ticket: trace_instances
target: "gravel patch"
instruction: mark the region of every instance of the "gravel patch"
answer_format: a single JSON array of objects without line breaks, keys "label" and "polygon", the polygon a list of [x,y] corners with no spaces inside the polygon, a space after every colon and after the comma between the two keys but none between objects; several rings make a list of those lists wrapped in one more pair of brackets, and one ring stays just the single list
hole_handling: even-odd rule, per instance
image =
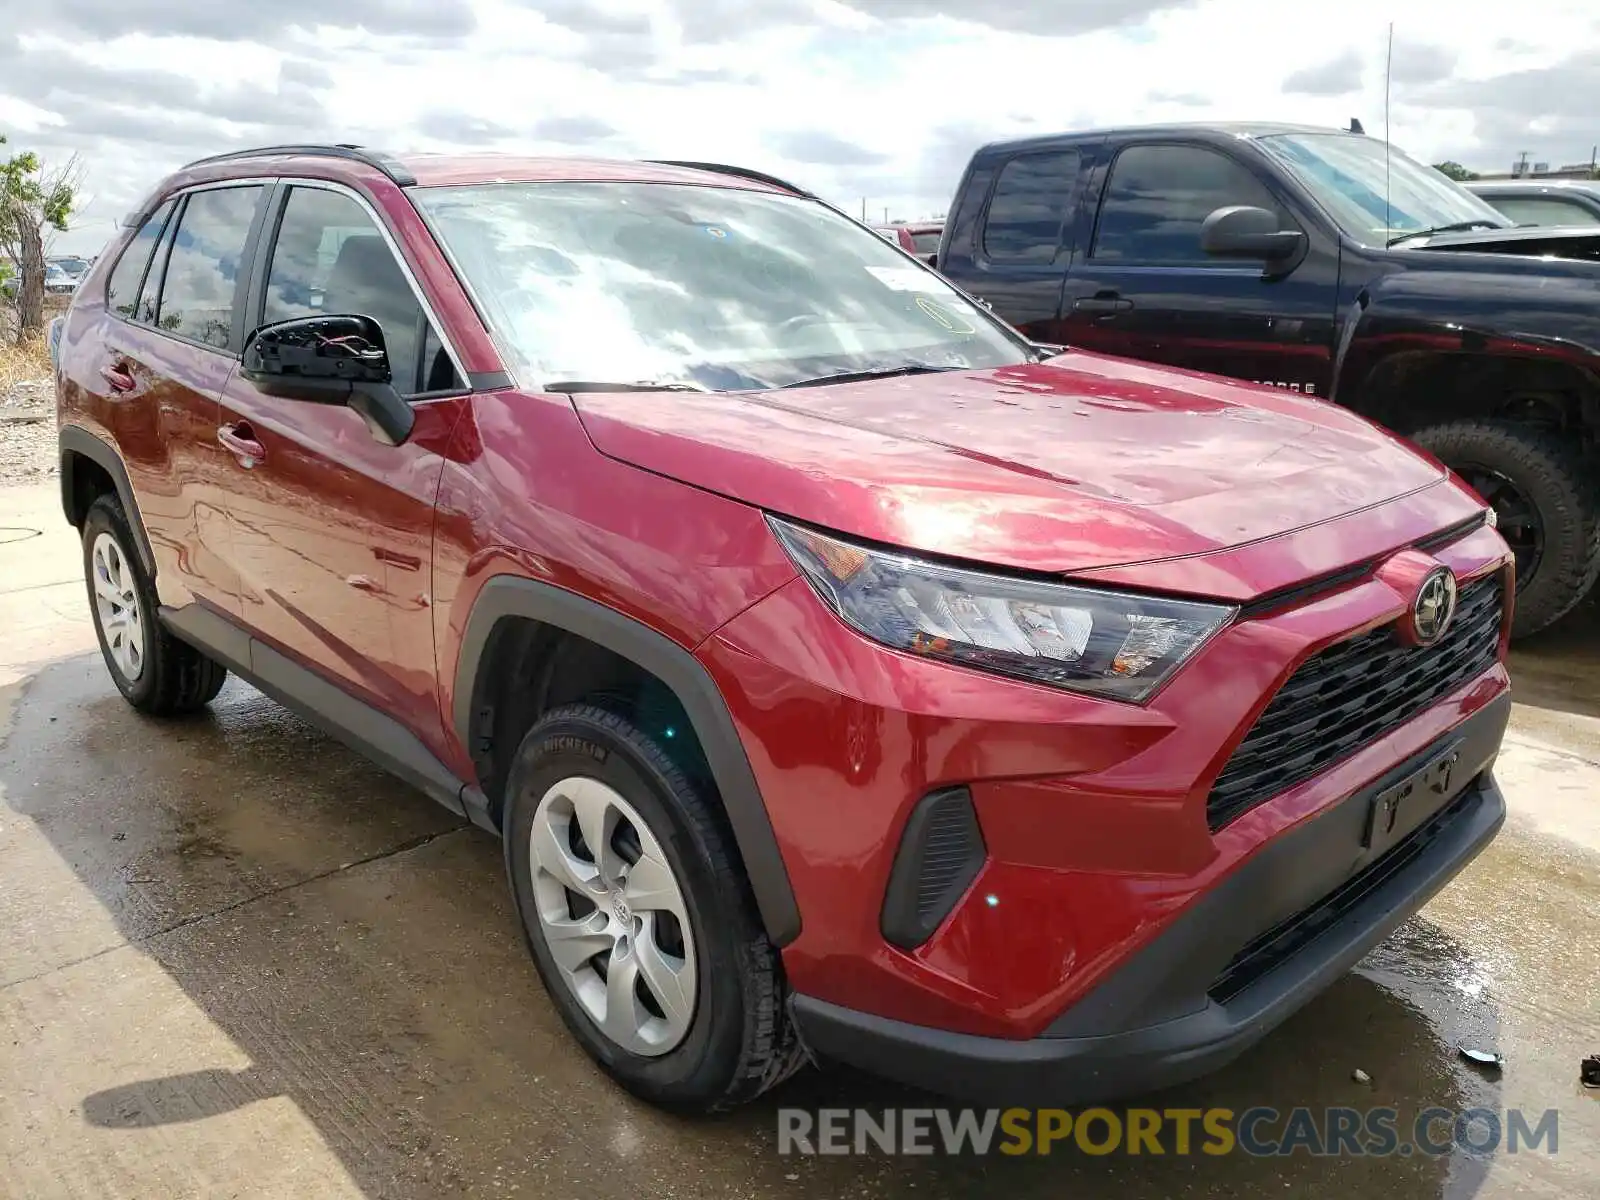
[{"label": "gravel patch", "polygon": [[50,379],[22,381],[0,388],[0,486],[35,483],[55,476],[59,468],[59,460],[54,391]]}]

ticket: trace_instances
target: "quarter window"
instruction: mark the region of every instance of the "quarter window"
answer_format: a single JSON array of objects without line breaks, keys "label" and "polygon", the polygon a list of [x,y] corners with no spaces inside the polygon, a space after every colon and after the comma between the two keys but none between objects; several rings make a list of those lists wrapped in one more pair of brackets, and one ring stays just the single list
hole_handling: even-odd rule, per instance
[{"label": "quarter window", "polygon": [[216,348],[237,352],[234,330],[239,288],[252,220],[263,189],[259,185],[203,190],[189,194],[170,245],[155,321],[159,328]]},{"label": "quarter window", "polygon": [[263,319],[267,323],[320,314],[365,316],[376,320],[382,330],[396,387],[404,394],[459,389],[462,385],[405,274],[381,232],[363,206],[349,196],[323,188],[297,187],[290,190],[271,257]]},{"label": "quarter window", "polygon": [[1149,263],[1215,263],[1200,247],[1202,222],[1217,208],[1244,204],[1264,208],[1279,215],[1280,227],[1289,227],[1280,205],[1262,183],[1245,167],[1224,154],[1199,146],[1145,145],[1126,148],[1115,160],[1103,198],[1091,257],[1098,260]]},{"label": "quarter window", "polygon": [[983,238],[985,252],[989,258],[1017,262],[1053,262],[1060,246],[1062,228],[1076,192],[1080,155],[1075,151],[1023,155],[1010,160],[1001,171],[989,207]]},{"label": "quarter window", "polygon": [[152,254],[173,208],[173,201],[168,201],[157,209],[140,227],[128,244],[113,270],[107,283],[106,304],[115,314],[126,319],[134,319],[140,292]]}]

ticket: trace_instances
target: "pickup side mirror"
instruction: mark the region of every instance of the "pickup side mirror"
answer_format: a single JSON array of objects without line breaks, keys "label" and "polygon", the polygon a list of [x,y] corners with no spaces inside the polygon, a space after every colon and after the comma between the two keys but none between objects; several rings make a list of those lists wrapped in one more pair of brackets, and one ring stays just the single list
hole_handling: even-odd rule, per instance
[{"label": "pickup side mirror", "polygon": [[1201,247],[1206,253],[1220,257],[1247,258],[1278,262],[1294,257],[1305,247],[1307,239],[1303,231],[1279,229],[1278,218],[1272,213],[1260,207],[1239,205],[1218,208],[1203,221],[1200,235]]},{"label": "pickup side mirror", "polygon": [[321,315],[281,321],[258,328],[247,340],[240,373],[263,394],[290,400],[351,407],[361,415],[375,435],[392,446],[402,444],[412,431],[416,415],[393,386],[390,365],[380,324],[371,318],[359,315]]}]

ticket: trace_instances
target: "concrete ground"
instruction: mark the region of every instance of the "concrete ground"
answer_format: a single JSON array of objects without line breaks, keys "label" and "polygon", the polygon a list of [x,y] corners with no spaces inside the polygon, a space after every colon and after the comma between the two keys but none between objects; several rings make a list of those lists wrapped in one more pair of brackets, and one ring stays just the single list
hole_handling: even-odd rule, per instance
[{"label": "concrete ground", "polygon": [[[1594,1196],[1600,1165],[1600,1094],[1578,1086],[1579,1060],[1600,1050],[1600,617],[1594,606],[1516,653],[1519,705],[1498,772],[1514,810],[1506,831],[1425,913],[1230,1070],[1152,1101],[1161,1107],[1389,1105],[1408,1115],[1423,1107],[1559,1110],[1558,1152],[1343,1159],[1089,1155],[1067,1150],[1042,1159],[787,1157],[777,1154],[778,1106],[912,1106],[929,1100],[846,1071],[806,1074],[751,1108],[714,1121],[679,1121],[635,1103],[601,1078],[566,1035],[526,956],[505,891],[498,846],[234,680],[207,714],[173,724],[142,719],[119,699],[94,648],[75,541],[50,484],[0,490],[0,1070],[0,1199],[219,1197],[1049,1196],[1198,1197],[1215,1195]],[[1457,1058],[1460,1042],[1505,1054],[1504,1074],[1487,1077]]]}]

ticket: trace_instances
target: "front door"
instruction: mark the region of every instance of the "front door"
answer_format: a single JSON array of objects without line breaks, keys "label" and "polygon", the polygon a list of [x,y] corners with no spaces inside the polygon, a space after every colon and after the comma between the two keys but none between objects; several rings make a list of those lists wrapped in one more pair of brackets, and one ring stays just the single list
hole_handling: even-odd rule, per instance
[{"label": "front door", "polygon": [[276,234],[263,263],[260,324],[319,313],[373,316],[382,327],[397,389],[413,398],[418,420],[414,435],[398,448],[384,443],[353,409],[267,397],[236,373],[223,392],[218,435],[237,464],[229,509],[243,620],[255,636],[433,742],[440,727],[434,668],[431,599],[433,511],[443,461],[437,451],[463,403],[459,378],[428,323],[413,287],[367,205],[342,190],[309,182],[286,187]]},{"label": "front door", "polygon": [[1218,207],[1254,205],[1278,214],[1281,229],[1299,225],[1264,180],[1242,160],[1208,145],[1161,141],[1125,144],[1100,176],[1099,206],[1087,252],[1073,258],[1061,302],[1063,340],[1081,348],[1267,383],[1318,396],[1329,394],[1334,341],[1332,297],[1337,287],[1338,248],[1311,229],[1307,256],[1285,275],[1267,274],[1265,263],[1213,259],[1201,249],[1201,226]]}]

